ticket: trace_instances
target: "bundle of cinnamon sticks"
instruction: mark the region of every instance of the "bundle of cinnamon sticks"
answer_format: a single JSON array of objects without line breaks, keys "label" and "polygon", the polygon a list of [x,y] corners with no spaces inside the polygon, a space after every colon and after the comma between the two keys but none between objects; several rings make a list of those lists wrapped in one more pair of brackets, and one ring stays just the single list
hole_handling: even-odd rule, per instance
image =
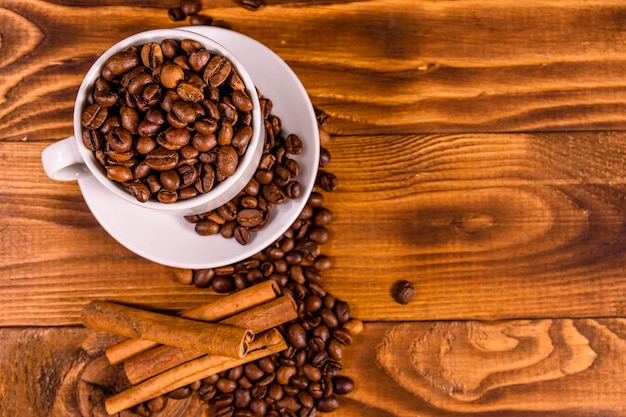
[{"label": "bundle of cinnamon sticks", "polygon": [[297,318],[296,304],[292,298],[281,294],[279,286],[270,280],[225,296],[205,305],[171,316],[104,301],[93,301],[83,309],[82,319],[85,326],[129,338],[106,348],[105,355],[111,365],[122,365],[127,378],[133,386],[105,400],[106,411],[112,415],[209,376],[284,350],[288,347],[277,327]]}]

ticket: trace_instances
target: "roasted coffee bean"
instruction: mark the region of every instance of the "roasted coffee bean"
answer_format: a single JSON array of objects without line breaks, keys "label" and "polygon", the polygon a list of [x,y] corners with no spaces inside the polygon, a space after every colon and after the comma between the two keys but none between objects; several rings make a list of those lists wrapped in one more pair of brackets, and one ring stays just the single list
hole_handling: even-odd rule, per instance
[{"label": "roasted coffee bean", "polygon": [[131,181],[133,178],[133,174],[130,168],[124,166],[118,165],[110,165],[106,167],[107,177],[112,180],[117,182],[124,183]]},{"label": "roasted coffee bean", "polygon": [[177,118],[177,119],[186,124],[194,123],[196,119],[196,113],[193,106],[189,103],[181,100],[176,102],[172,106],[172,111]]},{"label": "roasted coffee bean", "polygon": [[164,171],[174,169],[178,163],[179,155],[177,152],[163,148],[157,148],[147,153],[145,160],[148,165],[153,169],[160,171]]},{"label": "roasted coffee bean", "polygon": [[250,390],[252,398],[255,399],[263,399],[267,394],[267,386],[262,386],[257,384],[253,386],[252,386],[251,390]]},{"label": "roasted coffee bean", "polygon": [[231,393],[235,391],[238,387],[238,385],[236,381],[226,378],[220,378],[215,385],[218,390],[219,391],[223,393]]},{"label": "roasted coffee bean", "polygon": [[339,320],[337,320],[337,316],[332,312],[332,310],[326,307],[322,307],[319,311],[320,316],[325,325],[331,328],[337,327],[339,324]]},{"label": "roasted coffee bean", "polygon": [[215,272],[212,268],[210,269],[205,269],[195,270],[193,274],[193,284],[198,288],[206,288],[210,286],[212,281],[215,276]]},{"label": "roasted coffee bean", "polygon": [[329,359],[329,355],[327,351],[323,350],[320,350],[313,355],[311,359],[311,364],[316,367],[321,368],[327,363]]},{"label": "roasted coffee bean", "polygon": [[233,137],[233,128],[231,124],[225,121],[221,123],[219,132],[217,137],[217,141],[219,145],[230,145]]},{"label": "roasted coffee bean", "polygon": [[326,375],[331,376],[335,376],[339,374],[341,372],[342,368],[342,367],[339,361],[330,360],[324,364],[322,372]]},{"label": "roasted coffee bean", "polygon": [[180,6],[181,10],[186,16],[190,16],[196,14],[201,11],[202,5],[200,0],[181,0],[180,2]]},{"label": "roasted coffee bean", "polygon": [[276,372],[276,382],[282,385],[288,384],[291,377],[297,374],[297,370],[295,366],[287,366],[283,365],[278,368]]},{"label": "roasted coffee bean", "polygon": [[238,408],[242,408],[247,407],[252,399],[252,397],[249,389],[240,389],[242,388],[238,389],[234,392],[234,400],[233,405]]},{"label": "roasted coffee bean", "polygon": [[107,90],[103,90],[99,91],[96,91],[93,93],[93,97],[97,104],[101,105],[103,107],[110,107],[116,104],[119,98],[118,94]]},{"label": "roasted coffee bean", "polygon": [[202,236],[208,236],[218,234],[220,229],[220,225],[211,220],[205,219],[198,221],[195,225],[195,229],[196,233]]},{"label": "roasted coffee bean", "polygon": [[266,416],[267,412],[267,402],[261,399],[251,399],[249,406],[248,404],[248,409],[253,412],[254,415],[262,416]]},{"label": "roasted coffee bean", "polygon": [[133,134],[137,133],[137,129],[139,125],[140,121],[139,115],[136,109],[126,106],[122,106],[119,111],[120,113],[120,118],[121,126],[126,129],[129,133]]},{"label": "roasted coffee bean", "polygon": [[141,51],[141,59],[144,66],[151,69],[154,69],[162,65],[164,57],[161,45],[155,42],[150,42],[143,45]]},{"label": "roasted coffee bean", "polygon": [[151,194],[147,186],[140,181],[136,180],[129,184],[129,189],[132,196],[136,198],[140,202],[146,202],[151,198]]},{"label": "roasted coffee bean", "polygon": [[307,336],[305,331],[300,324],[296,323],[291,323],[287,328],[286,333],[286,337],[289,344],[294,347],[298,349],[305,347],[307,343]]},{"label": "roasted coffee bean", "polygon": [[254,363],[251,363],[244,366],[243,371],[247,378],[251,381],[257,381],[264,377],[265,376],[265,372],[258,366]]},{"label": "roasted coffee bean", "polygon": [[279,401],[283,398],[284,394],[284,392],[283,388],[280,384],[276,383],[273,383],[269,385],[267,395],[273,402]]},{"label": "roasted coffee bean", "polygon": [[137,415],[144,417],[151,417],[151,413],[149,409],[148,411],[147,405],[143,403],[141,403],[132,408],[132,411]]},{"label": "roasted coffee bean", "polygon": [[298,401],[295,397],[291,395],[288,395],[276,403],[280,410],[281,409],[286,409],[292,412],[297,412],[301,407],[300,403]]},{"label": "roasted coffee bean", "polygon": [[301,194],[301,186],[299,182],[297,181],[291,181],[285,186],[284,193],[288,198],[295,199],[299,198]]},{"label": "roasted coffee bean", "polygon": [[162,187],[158,178],[158,175],[154,174],[147,176],[145,182],[149,189],[152,195],[156,195],[160,190]]},{"label": "roasted coffee bean", "polygon": [[242,245],[246,245],[249,242],[250,238],[250,230],[242,226],[236,226],[233,231],[233,236],[238,243]]},{"label": "roasted coffee bean", "polygon": [[97,103],[93,103],[86,108],[82,113],[81,122],[83,127],[89,129],[96,129],[100,127],[105,121],[107,119],[108,113],[107,107],[104,107]]},{"label": "roasted coffee bean", "polygon": [[318,368],[307,362],[300,367],[304,376],[310,381],[315,382],[321,380],[322,376],[321,370]]},{"label": "roasted coffee bean", "polygon": [[157,196],[157,200],[162,203],[166,204],[170,204],[175,203],[178,199],[178,195],[175,191],[164,189],[163,188],[158,191]]},{"label": "roasted coffee bean", "polygon": [[299,390],[304,390],[308,387],[309,381],[309,379],[304,375],[295,375],[290,378],[289,384],[293,386]]},{"label": "roasted coffee bean", "polygon": [[352,343],[352,336],[349,330],[343,327],[339,327],[341,328],[336,328],[333,332],[333,337],[341,344],[345,346],[353,344]]},{"label": "roasted coffee bean", "polygon": [[132,78],[129,83],[127,89],[128,93],[135,95],[141,95],[149,84],[152,84],[153,82],[151,75],[143,72]]},{"label": "roasted coffee bean", "polygon": [[176,22],[184,20],[186,16],[185,15],[182,11],[180,7],[175,7],[177,8],[170,8],[168,11],[168,15],[171,20]]},{"label": "roasted coffee bean", "polygon": [[184,80],[184,71],[179,65],[175,64],[167,64],[162,67],[160,77],[160,81],[162,85],[166,88],[173,89],[177,87],[178,83]]},{"label": "roasted coffee bean", "polygon": [[234,105],[226,102],[221,102],[217,105],[219,110],[221,119],[227,121],[232,124],[235,124],[238,120],[238,114],[237,110]]},{"label": "roasted coffee bean", "polygon": [[237,168],[239,159],[237,153],[233,147],[229,145],[221,146],[218,150],[217,169],[220,173],[226,177],[232,176],[235,172]]},{"label": "roasted coffee bean", "polygon": [[114,129],[105,136],[106,141],[109,147],[113,150],[117,152],[126,152],[130,150],[133,143],[133,139],[131,133],[127,129],[119,127]]},{"label": "roasted coffee bean", "polygon": [[93,151],[97,150],[102,149],[104,142],[102,135],[98,130],[84,130],[82,133],[82,141],[84,145],[88,150]]},{"label": "roasted coffee bean", "polygon": [[252,101],[245,91],[241,90],[234,90],[232,96],[232,102],[235,107],[240,110],[244,112],[248,112],[253,109],[253,105]]},{"label": "roasted coffee bean", "polygon": [[324,147],[320,147],[319,167],[325,167],[329,164],[331,159],[331,155],[329,151]]},{"label": "roasted coffee bean", "polygon": [[[209,61],[211,56],[209,51],[204,49],[200,49],[200,50],[192,52],[189,55],[188,61],[190,66],[193,70],[197,72],[201,72]],[[204,80],[200,79],[200,80],[204,86]]]},{"label": "roasted coffee bean", "polygon": [[273,204],[281,204],[285,202],[288,198],[284,191],[280,187],[273,183],[269,183],[262,187],[262,193],[264,197],[269,202]]},{"label": "roasted coffee bean", "polygon": [[161,130],[161,125],[151,122],[147,120],[142,120],[137,127],[137,133],[142,137],[152,137],[156,135]]},{"label": "roasted coffee bean", "polygon": [[285,148],[287,152],[294,155],[298,155],[302,153],[303,149],[303,144],[301,139],[297,135],[293,134],[289,134],[285,140]]},{"label": "roasted coffee bean", "polygon": [[251,126],[245,125],[247,126],[243,126],[236,131],[233,136],[231,142],[232,145],[237,148],[243,148],[247,147],[251,139],[253,134],[253,130]]},{"label": "roasted coffee bean", "polygon": [[276,376],[275,373],[268,373],[270,374],[265,374],[265,376],[256,382],[256,385],[261,386],[267,386],[273,382],[274,382]]},{"label": "roasted coffee bean", "polygon": [[326,413],[332,412],[336,410],[339,406],[339,402],[336,396],[332,395],[331,396],[322,398],[316,400],[316,408],[320,411]]},{"label": "roasted coffee bean", "polygon": [[324,394],[324,387],[323,387],[321,382],[313,382],[308,385],[307,392],[313,397],[311,398],[317,399],[322,398]]},{"label": "roasted coffee bean", "polygon": [[155,140],[149,137],[144,136],[140,136],[135,143],[135,150],[139,153],[143,155],[147,154],[156,148],[157,144]]},{"label": "roasted coffee bean", "polygon": [[230,405],[233,403],[234,399],[234,395],[229,393],[225,393],[227,394],[219,394],[212,398],[209,402],[209,404],[217,408],[225,407]]},{"label": "roasted coffee bean", "polygon": [[174,399],[182,399],[187,398],[192,395],[193,392],[189,386],[184,386],[182,387],[172,391],[165,395],[169,398]]},{"label": "roasted coffee bean", "polygon": [[316,182],[323,190],[331,192],[336,190],[338,186],[338,180],[336,176],[332,173],[322,170],[318,171],[317,181]]},{"label": "roasted coffee bean", "polygon": [[212,282],[212,286],[213,290],[219,293],[227,293],[232,291],[235,289],[233,281],[231,277],[227,276],[216,276]]},{"label": "roasted coffee bean", "polygon": [[163,140],[159,142],[159,138],[161,136],[157,137],[157,142],[162,146],[167,149],[172,150],[176,150],[180,149],[186,145],[190,142],[190,135],[188,130],[184,129],[179,129],[171,127],[167,128],[162,136]]},{"label": "roasted coffee bean", "polygon": [[341,395],[345,395],[351,393],[354,389],[355,385],[353,380],[346,376],[337,376],[332,379],[334,393]]},{"label": "roasted coffee bean", "polygon": [[272,182],[273,178],[273,171],[268,170],[264,169],[260,169],[256,171],[254,178],[257,182],[258,183],[264,185],[269,184]]},{"label": "roasted coffee bean", "polygon": [[174,191],[180,188],[181,183],[180,178],[178,174],[175,170],[168,170],[164,171],[161,171],[159,175],[159,179],[161,183],[166,189]]},{"label": "roasted coffee bean", "polygon": [[218,124],[216,120],[209,118],[198,120],[194,123],[194,129],[199,133],[205,135],[211,135],[216,132],[218,128]]},{"label": "roasted coffee bean", "polygon": [[129,50],[124,50],[126,51],[117,52],[107,59],[104,65],[106,69],[114,75],[118,76],[123,74],[138,66],[140,64],[140,60],[136,53]]},{"label": "roasted coffee bean", "polygon": [[189,102],[199,102],[204,99],[204,93],[202,87],[192,83],[185,81],[181,81],[176,88],[176,92],[182,100]]},{"label": "roasted coffee bean", "polygon": [[412,283],[406,280],[402,280],[395,283],[393,291],[394,299],[400,304],[408,304],[412,299],[414,295],[414,288]]},{"label": "roasted coffee bean", "polygon": [[203,75],[205,82],[213,87],[218,87],[225,82],[230,74],[232,67],[230,61],[220,55],[216,55],[211,58],[206,67],[205,71]]},{"label": "roasted coffee bean", "polygon": [[195,14],[191,16],[189,21],[192,26],[196,26],[209,25],[213,22],[213,19],[209,16],[199,14]]},{"label": "roasted coffee bean", "polygon": [[236,215],[237,221],[240,225],[248,228],[252,228],[258,226],[262,222],[263,218],[263,214],[261,210],[255,209],[244,209],[239,211],[238,211]]},{"label": "roasted coffee bean", "polygon": [[194,185],[197,190],[201,193],[205,193],[210,191],[212,189],[215,182],[215,172],[213,168],[210,164],[204,164],[200,166],[200,171]]},{"label": "roasted coffee bean", "polygon": [[275,365],[273,361],[268,357],[265,357],[256,361],[256,365],[265,372],[267,373],[271,373],[275,371]]},{"label": "roasted coffee bean", "polygon": [[331,359],[333,359],[337,361],[341,360],[343,356],[343,351],[342,344],[341,344],[335,339],[333,338],[328,341],[327,346],[327,350]]}]

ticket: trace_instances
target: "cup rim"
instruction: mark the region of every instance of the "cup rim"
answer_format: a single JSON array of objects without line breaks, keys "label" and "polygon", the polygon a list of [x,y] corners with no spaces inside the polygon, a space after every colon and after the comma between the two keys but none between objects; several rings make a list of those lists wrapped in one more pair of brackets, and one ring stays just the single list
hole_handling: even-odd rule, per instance
[{"label": "cup rim", "polygon": [[[243,65],[229,50],[214,40],[202,34],[182,29],[154,29],[137,33],[117,42],[100,55],[91,66],[84,77],[76,96],[73,116],[74,130],[74,138],[79,152],[85,164],[91,173],[99,182],[116,196],[141,207],[175,215],[193,215],[207,212],[224,204],[231,200],[246,186],[258,167],[262,154],[264,143],[264,125],[261,114],[259,97],[251,77]],[[185,200],[179,200],[168,205],[152,199],[141,203],[121,185],[107,178],[104,169],[96,159],[94,153],[85,147],[82,141],[83,126],[80,120],[86,104],[94,102],[90,94],[107,58],[134,45],[139,46],[149,42],[159,42],[165,39],[190,39],[200,42],[205,49],[219,54],[230,60],[245,86],[246,91],[253,102],[252,123],[253,134],[247,149],[234,174],[217,184],[210,191]]]}]

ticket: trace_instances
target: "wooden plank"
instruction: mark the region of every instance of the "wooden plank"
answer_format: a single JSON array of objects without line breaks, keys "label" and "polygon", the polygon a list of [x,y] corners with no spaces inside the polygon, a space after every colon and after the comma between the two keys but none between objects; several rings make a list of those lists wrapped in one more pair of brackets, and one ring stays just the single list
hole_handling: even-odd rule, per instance
[{"label": "wooden plank", "polygon": [[[340,178],[339,191],[327,194],[327,206],[334,211],[334,222],[330,225],[331,239],[321,250],[332,258],[335,266],[324,274],[324,285],[334,294],[350,303],[357,317],[367,320],[419,320],[622,316],[626,307],[626,242],[623,237],[626,221],[625,182],[626,137],[623,132],[564,134],[492,134],[397,136],[350,136],[334,138],[329,146],[334,160],[328,168]],[[46,178],[40,166],[39,155],[46,143],[0,142],[0,311],[0,326],[77,324],[80,309],[92,299],[110,299],[161,308],[181,308],[202,302],[208,292],[174,284],[170,270],[139,258],[112,240],[90,215],[75,183],[57,183]],[[416,294],[413,302],[404,306],[394,302],[389,291],[398,278],[415,282]]]},{"label": "wooden plank", "polygon": [[[369,320],[497,319],[501,318],[585,316],[592,311],[599,316],[621,315],[625,305],[619,288],[625,285],[626,243],[623,237],[626,220],[625,188],[622,162],[626,156],[623,134],[607,133],[583,134],[410,136],[350,137],[335,138],[331,145],[333,157],[332,170],[340,179],[339,190],[328,197],[328,204],[335,214],[328,254],[334,259],[334,266],[324,279],[335,295],[351,302],[358,317]],[[405,278],[415,284],[415,301],[405,307],[394,304],[390,292],[391,282]]]},{"label": "wooden plank", "polygon": [[[205,2],[206,13],[214,17],[217,25],[227,26],[265,43],[289,63],[302,80],[314,103],[333,115],[336,133],[499,132],[549,130],[614,130],[626,128],[626,106],[622,100],[626,87],[626,38],[621,26],[626,7],[620,0],[602,1],[569,0],[538,2],[501,1],[497,2],[409,0],[301,3],[274,2],[252,13],[225,1]],[[0,97],[11,97],[0,106],[0,140],[57,139],[71,134],[71,108],[80,80],[97,55],[123,37],[141,30],[181,26],[167,18],[167,9],[144,1],[129,6],[124,1],[80,2],[91,7],[76,7],[77,2],[16,1],[0,0],[4,61],[0,69]]]},{"label": "wooden plank", "polygon": [[[600,415],[610,409],[610,416],[626,416],[624,397],[626,320],[621,318],[599,319],[582,318],[487,322],[366,323],[365,330],[345,352],[342,372],[356,381],[356,390],[341,399],[339,410],[329,415],[344,416],[451,417],[471,414],[476,416],[497,414],[504,417],[533,416],[581,416]],[[35,417],[53,415],[78,416],[86,398],[76,392],[82,372],[112,339],[100,333],[80,328],[1,329],[0,362],[16,365],[0,368],[0,416],[27,415]],[[159,417],[204,415],[202,403],[195,396],[185,401],[170,401]],[[89,401],[96,403],[104,397],[95,396]],[[98,408],[94,403],[90,409],[95,413]]]}]

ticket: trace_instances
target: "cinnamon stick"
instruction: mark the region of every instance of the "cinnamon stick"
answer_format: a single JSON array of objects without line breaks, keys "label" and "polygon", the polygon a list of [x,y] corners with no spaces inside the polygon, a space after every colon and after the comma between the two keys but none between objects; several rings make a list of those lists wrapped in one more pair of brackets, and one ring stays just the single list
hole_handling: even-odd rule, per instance
[{"label": "cinnamon stick", "polygon": [[[138,383],[188,361],[198,358],[201,354],[197,352],[166,346],[160,346],[137,355],[124,362],[124,370],[129,381],[134,384]],[[290,296],[283,296],[223,320],[218,323],[248,328],[256,334],[297,318],[296,304]]]},{"label": "cinnamon stick", "polygon": [[193,320],[156,313],[105,301],[94,301],[85,307],[82,313],[82,319],[85,326],[110,333],[128,337],[146,339],[159,343],[206,354],[210,354],[241,358],[246,354],[249,342],[255,337],[252,330],[237,325],[211,323]]},{"label": "cinnamon stick", "polygon": [[212,375],[285,350],[287,345],[284,339],[276,329],[271,329],[257,336],[250,346],[249,351],[245,357],[240,359],[211,355],[207,355],[200,358],[183,364],[167,371],[111,397],[105,401],[105,407],[107,412],[112,415],[146,401]]},{"label": "cinnamon stick", "polygon": [[[267,280],[248,288],[232,293],[210,303],[178,313],[182,317],[210,322],[215,322],[229,317],[276,298],[281,294],[280,288],[276,282],[272,280]],[[146,351],[158,346],[158,343],[149,340],[141,339],[127,339],[109,347],[104,351],[107,358],[112,365],[117,365],[138,354]]]}]

